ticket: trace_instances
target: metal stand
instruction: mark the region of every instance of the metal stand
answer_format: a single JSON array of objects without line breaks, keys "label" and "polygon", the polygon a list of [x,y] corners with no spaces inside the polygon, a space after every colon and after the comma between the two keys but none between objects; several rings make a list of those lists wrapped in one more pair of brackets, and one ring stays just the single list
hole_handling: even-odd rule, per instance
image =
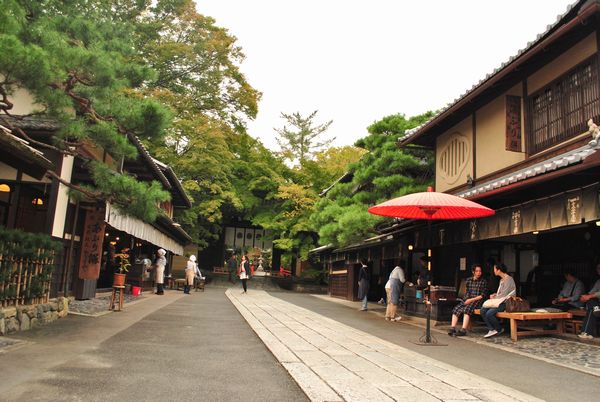
[{"label": "metal stand", "polygon": [[439,343],[437,339],[431,334],[431,310],[432,306],[430,300],[425,300],[426,308],[426,327],[425,334],[419,338],[418,342],[412,342],[415,344],[421,346],[448,346],[445,344]]}]

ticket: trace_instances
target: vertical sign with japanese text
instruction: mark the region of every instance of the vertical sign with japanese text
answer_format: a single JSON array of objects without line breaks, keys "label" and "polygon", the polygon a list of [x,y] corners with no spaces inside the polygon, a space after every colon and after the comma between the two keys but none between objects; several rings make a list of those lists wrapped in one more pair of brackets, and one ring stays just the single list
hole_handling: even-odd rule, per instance
[{"label": "vertical sign with japanese text", "polygon": [[86,217],[81,246],[80,265],[79,263],[78,277],[81,279],[98,279],[100,270],[102,247],[104,239],[105,225],[105,213],[104,209],[91,209],[86,211]]},{"label": "vertical sign with japanese text", "polygon": [[522,148],[521,143],[521,97],[509,95],[506,98],[506,140],[505,147],[507,151],[521,152]]}]

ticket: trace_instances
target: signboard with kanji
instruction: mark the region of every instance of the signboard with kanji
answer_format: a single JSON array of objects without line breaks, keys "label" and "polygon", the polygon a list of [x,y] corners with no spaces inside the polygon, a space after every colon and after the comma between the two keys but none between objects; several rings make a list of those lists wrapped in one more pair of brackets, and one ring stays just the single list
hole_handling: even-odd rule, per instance
[{"label": "signboard with kanji", "polygon": [[85,225],[82,238],[80,262],[79,266],[78,275],[79,279],[98,279],[99,276],[105,228],[105,213],[104,209],[91,209],[86,211]]},{"label": "signboard with kanji", "polygon": [[521,144],[521,97],[508,95],[506,98],[506,142],[505,147],[507,151],[521,152],[522,149]]}]

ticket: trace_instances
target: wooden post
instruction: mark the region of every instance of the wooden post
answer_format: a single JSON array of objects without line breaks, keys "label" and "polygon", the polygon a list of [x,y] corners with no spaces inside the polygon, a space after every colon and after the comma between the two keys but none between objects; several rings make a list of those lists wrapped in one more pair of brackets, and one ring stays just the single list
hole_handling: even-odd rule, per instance
[{"label": "wooden post", "polygon": [[22,269],[23,261],[24,260],[20,259],[17,264],[18,264],[18,273],[16,279],[16,288],[15,301],[15,305],[18,305],[22,287],[21,289]]}]

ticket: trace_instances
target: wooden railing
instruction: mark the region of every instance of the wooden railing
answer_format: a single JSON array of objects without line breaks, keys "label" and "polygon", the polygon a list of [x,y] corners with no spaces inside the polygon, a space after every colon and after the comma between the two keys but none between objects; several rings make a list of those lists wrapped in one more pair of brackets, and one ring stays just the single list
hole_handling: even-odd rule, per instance
[{"label": "wooden railing", "polygon": [[592,118],[597,122],[600,117],[600,87],[597,54],[590,58],[537,92],[528,97],[528,130],[528,153],[531,155],[588,131],[587,121]]}]

